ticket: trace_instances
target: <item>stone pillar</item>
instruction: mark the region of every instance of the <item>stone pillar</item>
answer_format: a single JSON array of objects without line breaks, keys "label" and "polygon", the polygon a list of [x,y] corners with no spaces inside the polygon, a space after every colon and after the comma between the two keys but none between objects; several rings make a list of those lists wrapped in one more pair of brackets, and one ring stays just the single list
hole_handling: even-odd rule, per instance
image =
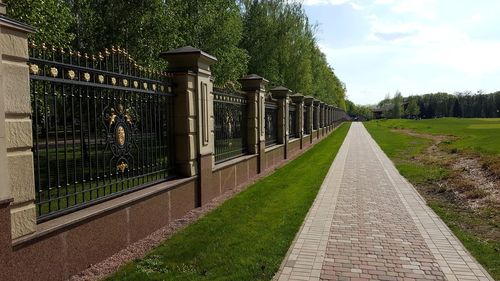
[{"label": "stone pillar", "polygon": [[304,99],[304,107],[307,108],[307,119],[305,123],[305,126],[307,126],[307,131],[305,127],[304,130],[308,132],[310,137],[310,143],[312,143],[313,120],[313,104],[314,98],[310,96],[305,96]]},{"label": "stone pillar", "polygon": [[[35,186],[33,157],[31,149],[32,145],[31,105],[29,89],[30,89],[29,70],[27,62],[28,58],[28,44],[27,36],[36,30],[28,26],[1,15],[0,20],[0,156],[0,178],[3,182],[0,186],[0,201],[5,202],[13,200],[10,206],[10,226],[0,225],[1,231],[10,230],[13,239],[32,233],[36,230]],[[2,14],[6,11],[3,2],[0,8]]]},{"label": "stone pillar", "polygon": [[197,207],[205,204],[218,194],[219,190],[208,190],[215,187],[207,183],[211,178],[212,169],[214,165],[213,100],[213,84],[211,75],[210,66],[218,60],[216,58],[198,49],[188,46],[159,54],[161,57],[168,61],[169,72],[173,74],[175,86],[173,90],[175,95],[174,104],[176,159],[176,167],[179,174],[187,177],[199,174],[199,181],[197,193]]},{"label": "stone pillar", "polygon": [[315,115],[316,121],[314,125],[313,123],[313,127],[317,128],[316,129],[315,137],[318,138],[319,138],[320,126],[320,122],[319,124],[320,118],[320,109],[319,111],[320,101],[316,99],[313,102],[314,113]]},{"label": "stone pillar", "polygon": [[266,92],[265,87],[269,81],[255,74],[251,74],[246,76],[239,80],[242,86],[242,90],[246,92],[248,99],[248,136],[248,145],[249,153],[254,154],[258,154],[258,173],[261,173],[265,168],[264,166],[265,148],[265,96]]},{"label": "stone pillar", "polygon": [[270,90],[272,94],[272,97],[278,100],[278,126],[277,130],[278,138],[278,142],[284,143],[284,159],[287,159],[288,155],[288,143],[289,137],[288,128],[289,120],[288,122],[289,114],[289,100],[288,98],[291,92],[288,88],[279,86]]},{"label": "stone pillar", "polygon": [[296,122],[296,128],[297,128],[300,140],[300,149],[304,148],[303,147],[303,143],[304,129],[303,125],[304,113],[304,96],[301,94],[290,95],[291,100],[295,103],[296,107],[296,117],[297,115]]}]

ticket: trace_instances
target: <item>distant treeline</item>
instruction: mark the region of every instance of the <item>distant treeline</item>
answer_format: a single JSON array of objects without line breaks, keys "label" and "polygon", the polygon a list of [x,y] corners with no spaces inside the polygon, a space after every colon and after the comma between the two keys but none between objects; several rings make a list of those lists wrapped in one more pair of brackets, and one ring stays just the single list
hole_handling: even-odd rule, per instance
[{"label": "distant treeline", "polygon": [[382,117],[389,118],[429,118],[452,117],[464,117],[468,118],[472,117],[483,118],[487,118],[500,117],[500,91],[496,91],[498,92],[487,94],[480,92],[476,93],[466,92],[453,94],[443,93],[435,93],[418,96],[417,95],[404,98],[398,91],[393,98],[388,97],[379,103],[377,108],[382,111]]},{"label": "distant treeline", "polygon": [[90,53],[96,53],[112,45],[124,47],[141,65],[161,69],[165,69],[165,63],[157,59],[160,52],[188,45],[199,48],[217,57],[218,61],[212,68],[216,85],[237,85],[237,79],[249,73],[255,73],[268,79],[270,87],[280,85],[289,87],[292,91],[314,96],[326,102],[345,108],[345,87],[328,64],[326,58],[316,43],[316,27],[310,24],[300,1],[272,0],[263,1],[251,0],[206,0],[202,1],[186,0],[48,0],[41,1],[24,0],[7,0],[8,15],[16,19],[36,27],[38,31],[33,37],[35,42],[70,48]]}]

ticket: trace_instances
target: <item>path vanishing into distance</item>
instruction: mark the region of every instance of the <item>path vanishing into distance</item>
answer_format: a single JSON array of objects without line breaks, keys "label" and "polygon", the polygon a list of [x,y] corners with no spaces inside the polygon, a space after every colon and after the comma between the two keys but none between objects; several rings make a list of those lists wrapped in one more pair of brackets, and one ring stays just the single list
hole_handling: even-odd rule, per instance
[{"label": "path vanishing into distance", "polygon": [[354,122],[327,175],[314,202],[281,267],[274,279],[279,281],[286,280],[493,280],[483,268],[467,251],[446,225],[426,204],[424,200],[410,183],[401,176],[394,165],[375,142],[361,123]]}]

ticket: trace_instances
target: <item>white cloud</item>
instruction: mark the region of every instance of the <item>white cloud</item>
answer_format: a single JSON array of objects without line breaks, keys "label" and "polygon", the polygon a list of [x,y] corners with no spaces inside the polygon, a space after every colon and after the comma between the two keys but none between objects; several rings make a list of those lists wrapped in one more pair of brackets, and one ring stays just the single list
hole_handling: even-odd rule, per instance
[{"label": "white cloud", "polygon": [[306,6],[310,6],[321,5],[325,6],[327,5],[334,6],[348,4],[355,10],[360,10],[364,9],[364,6],[352,0],[305,0],[301,3]]},{"label": "white cloud", "polygon": [[[352,36],[343,42],[341,37],[335,37],[341,44],[334,41],[321,41],[320,48],[325,54],[341,80],[346,82],[349,97],[357,103],[373,103],[381,100],[386,93],[394,93],[398,88],[405,94],[423,94],[428,92],[443,91],[448,92],[483,89],[487,92],[498,90],[497,78],[500,74],[500,38],[496,29],[498,21],[497,17],[491,7],[495,6],[500,8],[500,1],[495,0],[488,4],[475,5],[471,3],[466,5],[456,5],[453,10],[449,10],[450,5],[455,5],[455,1],[435,0],[374,0],[369,4],[360,0],[355,1],[365,6],[359,13],[365,21],[362,25],[356,22],[353,26],[364,30],[356,30],[356,37]],[[354,3],[346,0],[333,2],[345,4]],[[344,26],[350,26],[350,22],[346,21]]]}]

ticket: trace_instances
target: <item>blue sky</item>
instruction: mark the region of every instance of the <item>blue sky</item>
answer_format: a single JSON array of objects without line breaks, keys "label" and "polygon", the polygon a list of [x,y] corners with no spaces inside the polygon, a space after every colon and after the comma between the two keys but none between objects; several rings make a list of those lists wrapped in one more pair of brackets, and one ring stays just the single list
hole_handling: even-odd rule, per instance
[{"label": "blue sky", "polygon": [[500,90],[500,18],[497,13],[500,9],[500,0],[379,0],[304,0],[303,4],[311,23],[318,24],[317,41],[339,78],[346,83],[348,98],[358,104],[374,104],[381,100],[388,94],[392,95],[399,90],[404,96],[442,91],[452,93],[459,91],[481,91],[490,92]]}]

